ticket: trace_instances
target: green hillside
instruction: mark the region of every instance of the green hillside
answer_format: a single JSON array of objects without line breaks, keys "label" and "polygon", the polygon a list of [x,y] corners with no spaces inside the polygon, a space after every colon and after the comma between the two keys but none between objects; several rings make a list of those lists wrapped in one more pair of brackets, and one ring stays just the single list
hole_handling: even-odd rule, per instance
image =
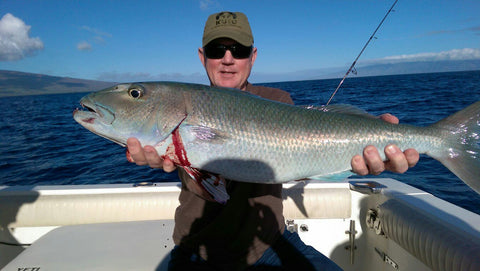
[{"label": "green hillside", "polygon": [[0,70],[0,97],[13,96],[51,94],[60,93],[89,92],[99,90],[116,84],[112,82],[108,82],[89,80],[85,80],[66,77],[60,77],[12,71]]}]

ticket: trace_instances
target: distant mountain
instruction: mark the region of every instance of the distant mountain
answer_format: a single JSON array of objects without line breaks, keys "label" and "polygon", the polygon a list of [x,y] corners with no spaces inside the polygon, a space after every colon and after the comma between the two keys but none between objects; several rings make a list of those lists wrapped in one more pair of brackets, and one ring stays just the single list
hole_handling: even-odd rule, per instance
[{"label": "distant mountain", "polygon": [[[472,60],[455,60],[433,61],[425,61],[407,62],[384,64],[362,64],[361,60],[355,67],[358,74],[349,73],[349,77],[360,77],[405,74],[427,73],[448,72],[469,71],[480,70],[480,59]],[[350,65],[341,67],[334,67],[314,69],[309,69],[280,73],[269,73],[253,71],[250,80],[253,83],[276,82],[290,81],[313,80],[343,78]]]},{"label": "distant mountain", "polygon": [[66,77],[60,77],[37,74],[12,71],[0,70],[0,97],[10,96],[33,95],[80,92],[87,92],[94,91],[114,85],[115,83],[111,82],[77,79]]},{"label": "distant mountain", "polygon": [[[389,64],[382,64],[363,66],[356,66],[357,76],[361,77],[366,76],[392,75],[401,74],[429,73],[446,72],[466,71],[475,70],[480,70],[480,58],[475,60],[459,60],[431,61],[405,62]],[[348,69],[345,70],[323,74],[317,77],[317,79],[336,78],[342,78]]]}]

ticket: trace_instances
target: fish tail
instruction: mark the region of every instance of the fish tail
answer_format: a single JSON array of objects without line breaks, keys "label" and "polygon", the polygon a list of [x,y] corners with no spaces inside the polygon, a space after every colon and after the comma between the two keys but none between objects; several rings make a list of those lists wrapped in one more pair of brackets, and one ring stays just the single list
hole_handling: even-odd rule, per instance
[{"label": "fish tail", "polygon": [[477,192],[480,193],[480,100],[466,108],[430,126],[440,132],[447,131],[446,147],[440,152],[432,153],[431,156],[438,160],[458,177]]}]

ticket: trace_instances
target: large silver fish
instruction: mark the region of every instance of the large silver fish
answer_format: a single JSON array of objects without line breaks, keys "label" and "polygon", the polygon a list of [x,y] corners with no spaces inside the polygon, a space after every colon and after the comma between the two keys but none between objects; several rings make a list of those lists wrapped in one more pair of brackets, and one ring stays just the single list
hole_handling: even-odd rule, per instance
[{"label": "large silver fish", "polygon": [[274,102],[237,90],[210,87],[201,85],[166,82],[120,84],[85,96],[81,101],[82,106],[89,110],[75,110],[74,115],[75,120],[92,132],[124,146],[128,137],[137,137],[143,145],[153,145],[161,156],[168,157],[179,166],[183,167],[219,201],[225,201],[223,189],[217,189],[218,181],[213,176],[244,182],[277,183],[317,176],[333,174],[351,170],[351,157],[362,152],[365,146],[373,145],[382,151],[387,144],[396,144],[402,149],[413,148],[438,160],[472,188],[480,193],[480,101],[453,115],[428,127],[417,127],[409,125],[395,125],[350,110],[332,110],[338,112],[326,112]]}]

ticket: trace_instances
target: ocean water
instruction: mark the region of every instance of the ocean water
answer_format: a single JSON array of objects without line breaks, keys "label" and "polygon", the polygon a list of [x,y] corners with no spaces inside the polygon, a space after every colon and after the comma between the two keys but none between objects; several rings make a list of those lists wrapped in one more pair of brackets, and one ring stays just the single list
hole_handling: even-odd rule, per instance
[{"label": "ocean water", "polygon": [[[0,175],[0,185],[55,185],[140,182],[177,181],[176,173],[166,173],[146,167],[140,167],[128,162],[125,157],[125,149],[88,131],[75,122],[72,117],[73,110],[79,106],[79,100],[85,93],[65,94],[0,98]],[[373,114],[391,113],[398,117],[400,122],[423,126],[431,124],[467,106],[480,99],[480,71],[462,72],[347,78],[332,103],[350,104],[361,108]],[[426,156],[422,156],[419,164],[404,174],[383,173],[379,177],[391,177],[426,191],[438,197],[480,214],[480,196],[457,178],[438,162]],[[303,105],[324,105],[338,84],[339,79],[305,81],[270,83],[264,85],[280,88],[290,92],[296,104]]]}]

